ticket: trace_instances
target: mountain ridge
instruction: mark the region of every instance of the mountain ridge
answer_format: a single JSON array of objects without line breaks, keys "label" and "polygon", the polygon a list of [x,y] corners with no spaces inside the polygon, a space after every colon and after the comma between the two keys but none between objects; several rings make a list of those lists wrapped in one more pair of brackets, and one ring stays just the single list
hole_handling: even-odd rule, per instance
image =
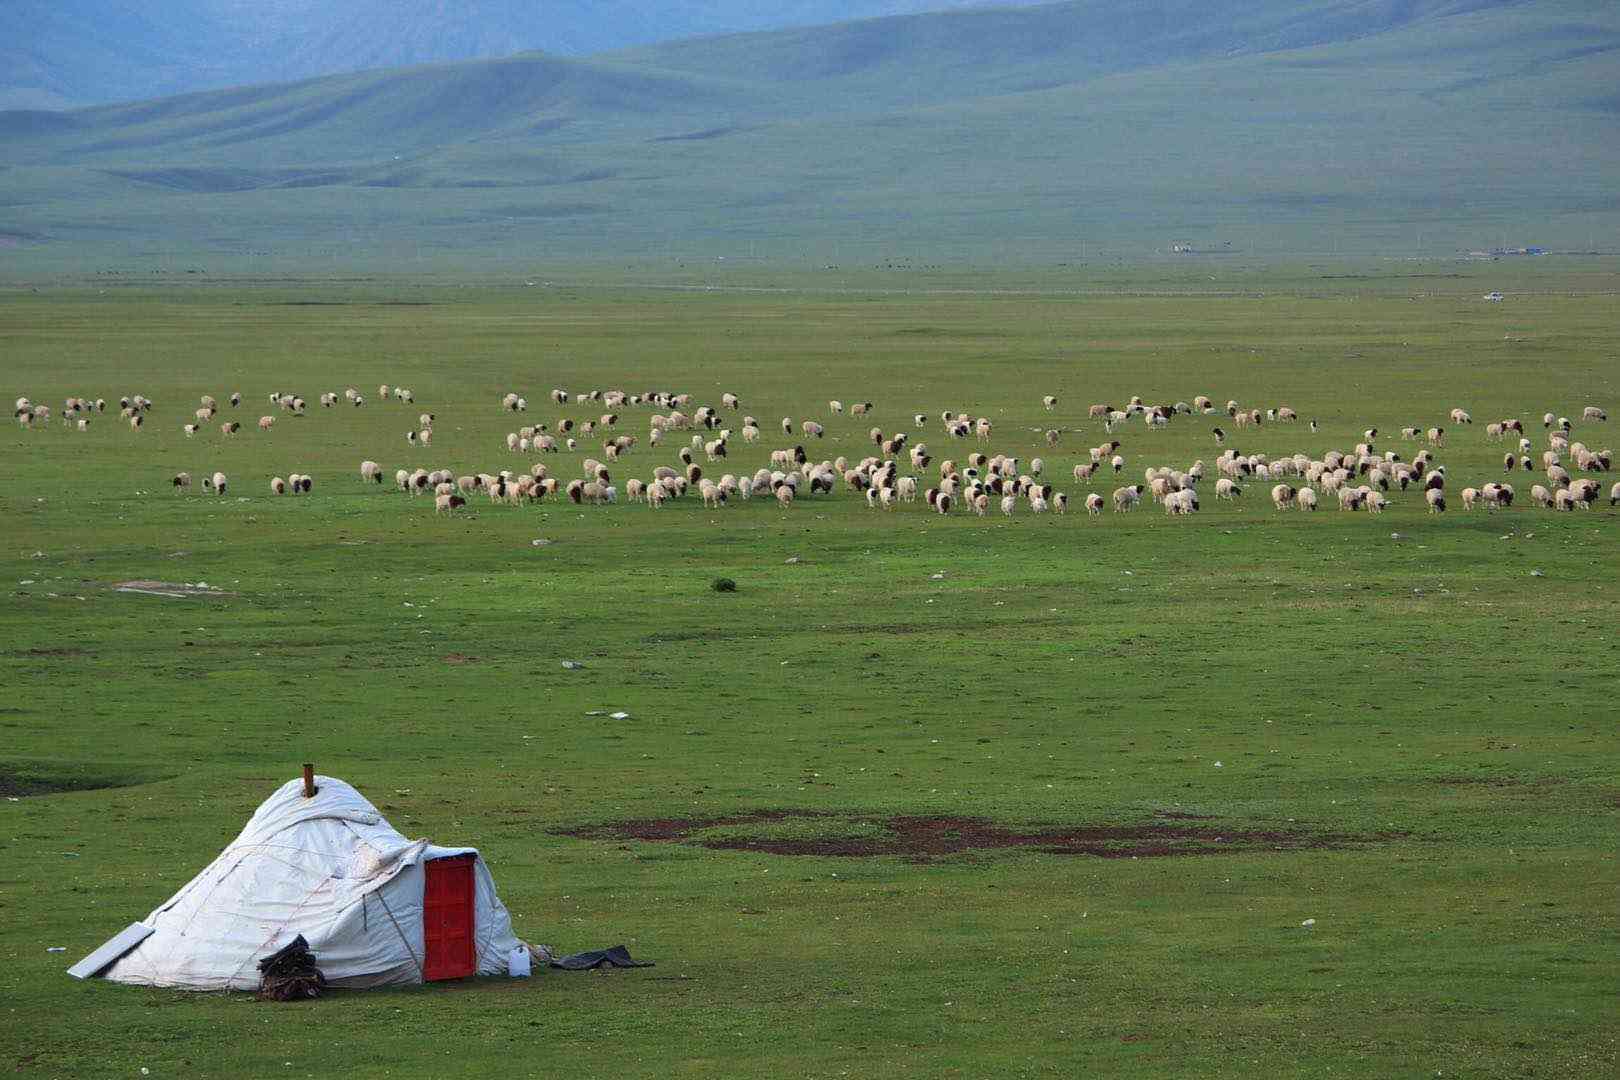
[{"label": "mountain ridge", "polygon": [[[641,0],[551,0],[540,6],[529,0],[421,0],[166,0],[160,5],[137,5],[125,0],[9,0],[0,10],[0,108],[68,108],[458,59],[498,58],[535,50],[577,57],[662,40],[733,31],[830,22],[853,17],[961,6],[968,0],[789,0],[765,6],[736,0],[686,0],[676,3]],[[972,0],[980,4],[1006,3],[1010,0]]]},{"label": "mountain ridge", "polygon": [[[734,251],[739,241],[808,259],[860,247],[966,257],[1061,259],[1080,235],[1097,247],[1157,251],[1169,237],[1276,250],[1396,251],[1417,236],[1452,250],[1534,233],[1525,243],[1588,246],[1619,234],[1620,98],[1601,89],[1620,84],[1620,13],[1594,0],[1502,2],[1311,0],[1306,24],[1299,3],[1157,1],[1132,19],[1101,26],[1109,6],[1090,0],[1023,8],[902,17],[759,35],[733,35],[574,59],[541,54],[370,72],[59,113],[0,112],[0,230],[36,238],[9,259],[135,256],[166,250],[214,260],[267,249],[303,259],[335,231],[356,258],[518,259],[529,253],[596,258],[676,251]],[[1331,26],[1338,38],[1305,46]]]}]

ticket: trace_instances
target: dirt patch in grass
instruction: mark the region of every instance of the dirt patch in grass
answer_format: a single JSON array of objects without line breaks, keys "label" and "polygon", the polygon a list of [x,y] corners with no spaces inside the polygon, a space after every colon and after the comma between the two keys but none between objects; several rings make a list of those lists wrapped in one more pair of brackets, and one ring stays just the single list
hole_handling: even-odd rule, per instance
[{"label": "dirt patch in grass", "polygon": [[114,770],[96,766],[82,766],[47,763],[0,762],[0,797],[34,796],[132,786],[149,782],[161,777]]},{"label": "dirt patch in grass", "polygon": [[462,665],[478,662],[478,657],[457,652],[453,652],[445,655],[442,659],[444,663],[454,665]]},{"label": "dirt patch in grass", "polygon": [[119,592],[175,598],[202,597],[232,597],[235,593],[203,585],[187,583],[173,583],[149,580],[133,580],[117,583],[112,587]]},{"label": "dirt patch in grass", "polygon": [[[888,817],[815,811],[769,810],[718,818],[691,819],[673,818],[642,819],[557,830],[560,834],[582,839],[682,843],[717,850],[751,851],[790,856],[843,857],[896,857],[924,860],[966,852],[1019,848],[1050,854],[1112,858],[1145,858],[1297,850],[1350,848],[1391,836],[1367,837],[1302,829],[1262,830],[1183,824],[1158,820],[1135,825],[1079,826],[1011,826],[975,817],[894,815]],[[818,836],[737,835],[734,827],[797,820],[816,821]],[[840,835],[839,823],[848,823],[851,834],[863,828],[868,835]],[[732,827],[732,833],[717,837],[702,834],[720,827]],[[869,834],[875,824],[879,835]]]}]

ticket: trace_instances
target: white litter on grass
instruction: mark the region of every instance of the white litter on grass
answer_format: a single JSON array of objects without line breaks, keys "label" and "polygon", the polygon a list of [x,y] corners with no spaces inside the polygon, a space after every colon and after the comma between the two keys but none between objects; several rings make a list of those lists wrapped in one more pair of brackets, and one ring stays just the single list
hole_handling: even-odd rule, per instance
[{"label": "white litter on grass", "polygon": [[1213,763],[1215,768],[1223,768],[1223,763],[1218,760]]},{"label": "white litter on grass", "polygon": [[544,538],[538,538],[531,541],[531,545],[535,547],[540,547],[547,546],[553,543],[552,540]]},{"label": "white litter on grass", "polygon": [[586,666],[580,662],[572,660],[565,660],[561,662],[562,668],[566,670],[577,670],[582,669]]},{"label": "white litter on grass", "polygon": [[1394,540],[1401,540],[1406,538],[1404,534],[1397,532],[1392,532],[1389,537]]},{"label": "white litter on grass", "polygon": [[1313,918],[1308,918],[1302,922],[1301,926],[1307,928],[1312,927],[1316,924],[1316,920]]},{"label": "white litter on grass", "polygon": [[48,947],[46,951],[49,953],[58,953],[66,951],[66,947]]},{"label": "white litter on grass", "polygon": [[936,573],[931,576],[930,580],[943,580],[947,576],[943,573]]},{"label": "white litter on grass", "polygon": [[625,720],[630,718],[630,714],[623,711],[619,711],[610,714],[610,718],[617,720]]},{"label": "white litter on grass", "polygon": [[1541,578],[1546,576],[1542,570],[1538,569],[1531,570],[1531,576]]}]

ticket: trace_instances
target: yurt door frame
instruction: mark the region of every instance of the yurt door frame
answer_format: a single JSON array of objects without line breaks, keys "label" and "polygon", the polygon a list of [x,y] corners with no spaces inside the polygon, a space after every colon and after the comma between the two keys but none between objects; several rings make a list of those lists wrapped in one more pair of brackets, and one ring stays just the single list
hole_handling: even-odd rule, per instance
[{"label": "yurt door frame", "polygon": [[424,867],[423,933],[425,956],[423,977],[427,982],[468,977],[476,973],[474,853],[429,860]]}]

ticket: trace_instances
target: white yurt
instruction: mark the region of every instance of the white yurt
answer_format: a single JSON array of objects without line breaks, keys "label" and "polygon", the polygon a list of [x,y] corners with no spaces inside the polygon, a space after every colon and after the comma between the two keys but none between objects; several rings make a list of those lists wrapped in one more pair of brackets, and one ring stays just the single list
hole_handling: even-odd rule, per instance
[{"label": "white yurt", "polygon": [[321,776],[287,782],[259,807],[238,837],[206,868],[141,922],[133,925],[71,970],[81,978],[98,974],[125,983],[204,990],[258,988],[258,963],[303,935],[329,985],[352,988],[411,984],[475,975],[506,974],[513,951],[526,948],[513,934],[509,915],[496,894],[491,874],[475,849],[438,847],[402,836],[349,783]]}]

